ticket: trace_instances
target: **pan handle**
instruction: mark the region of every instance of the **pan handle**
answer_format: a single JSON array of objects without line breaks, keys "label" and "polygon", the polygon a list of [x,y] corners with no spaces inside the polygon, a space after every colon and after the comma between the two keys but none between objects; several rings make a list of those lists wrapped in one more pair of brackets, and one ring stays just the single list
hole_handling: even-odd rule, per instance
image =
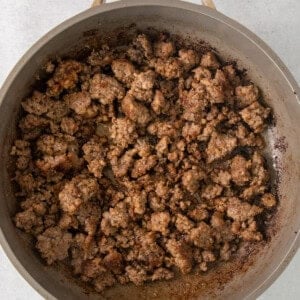
[{"label": "pan handle", "polygon": [[92,7],[97,6],[98,6],[105,3],[107,1],[105,0],[93,0],[91,7],[92,5]]},{"label": "pan handle", "polygon": [[[202,4],[203,5],[210,8],[215,9],[216,9],[216,7],[213,0],[201,0]],[[102,4],[106,3],[106,0],[93,0],[92,5],[92,7],[101,5]]]},{"label": "pan handle", "polygon": [[216,10],[216,7],[213,0],[202,0],[201,3],[202,1],[202,5]]}]

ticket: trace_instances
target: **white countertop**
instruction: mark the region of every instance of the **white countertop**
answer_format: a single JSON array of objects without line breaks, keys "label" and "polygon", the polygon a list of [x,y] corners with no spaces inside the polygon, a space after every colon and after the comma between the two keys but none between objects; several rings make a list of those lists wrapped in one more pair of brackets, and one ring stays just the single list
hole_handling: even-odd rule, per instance
[{"label": "white countertop", "polygon": [[[0,0],[0,87],[9,72],[24,52],[39,38],[52,28],[68,18],[88,8],[93,0]],[[293,74],[299,84],[300,78],[300,0],[214,0],[219,11],[243,24],[263,39],[281,58]],[[21,300],[25,299],[38,300],[43,299],[21,276],[14,268],[0,247],[0,299]],[[283,299],[293,300],[300,299],[300,254],[299,250],[290,264],[277,280],[264,294],[259,297],[260,300]],[[200,3],[195,0],[189,2]]]}]

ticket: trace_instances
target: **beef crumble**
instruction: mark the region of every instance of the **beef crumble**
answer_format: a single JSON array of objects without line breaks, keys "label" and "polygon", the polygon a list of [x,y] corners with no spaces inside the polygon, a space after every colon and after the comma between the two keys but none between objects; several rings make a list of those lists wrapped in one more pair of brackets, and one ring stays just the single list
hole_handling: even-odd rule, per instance
[{"label": "beef crumble", "polygon": [[115,51],[106,45],[80,61],[68,59],[49,64],[46,70],[49,74],[46,92],[36,91],[22,102],[23,116],[19,123],[19,138],[15,141],[10,154],[15,157],[15,180],[18,186],[17,196],[21,208],[14,218],[15,225],[35,238],[37,249],[47,264],[66,263],[74,274],[92,285],[99,292],[118,283],[141,285],[148,281],[165,280],[194,271],[206,272],[221,261],[228,261],[237,250],[241,242],[255,243],[265,239],[257,221],[276,206],[277,202],[268,185],[269,174],[261,152],[264,146],[262,134],[272,110],[263,104],[258,88],[243,77],[233,64],[223,64],[213,51],[202,52],[191,48],[178,47],[172,38],[162,34],[155,41],[144,34],[139,34],[122,50]]}]

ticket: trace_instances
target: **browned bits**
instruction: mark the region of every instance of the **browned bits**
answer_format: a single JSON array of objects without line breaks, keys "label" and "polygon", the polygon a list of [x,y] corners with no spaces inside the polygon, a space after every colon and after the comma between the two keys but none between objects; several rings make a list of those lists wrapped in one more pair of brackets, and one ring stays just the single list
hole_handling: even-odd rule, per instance
[{"label": "browned bits", "polygon": [[75,275],[91,285],[99,292],[114,285],[132,282],[137,285],[151,281],[172,279],[179,272],[186,274],[192,271],[205,272],[221,261],[228,261],[239,248],[239,241],[260,242],[264,237],[261,231],[265,216],[272,213],[278,202],[270,191],[268,170],[261,152],[264,147],[262,133],[272,110],[261,103],[258,88],[238,72],[234,64],[223,64],[214,52],[203,53],[187,45],[179,49],[174,38],[162,33],[152,38],[140,33],[126,46],[119,48],[103,45],[81,61],[63,60],[48,63],[46,69],[49,77],[46,92],[35,91],[21,103],[23,114],[18,126],[20,135],[14,142],[11,153],[15,158],[15,173],[13,177],[18,186],[17,195],[21,207],[14,217],[15,226],[36,238],[36,248],[48,264],[61,263],[67,264]]}]

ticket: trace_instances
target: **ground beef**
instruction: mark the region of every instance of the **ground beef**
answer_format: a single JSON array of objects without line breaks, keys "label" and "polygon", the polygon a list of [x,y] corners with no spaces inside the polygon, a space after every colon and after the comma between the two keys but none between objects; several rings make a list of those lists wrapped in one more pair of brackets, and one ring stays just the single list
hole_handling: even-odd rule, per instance
[{"label": "ground beef", "polygon": [[189,192],[193,193],[197,191],[199,189],[200,185],[200,181],[205,177],[205,173],[201,170],[192,169],[183,173],[182,180],[182,184]]},{"label": "ground beef", "polygon": [[145,270],[140,266],[133,267],[129,265],[129,266],[126,267],[126,273],[129,278],[129,280],[135,284],[136,285],[142,285],[147,279],[147,275]]},{"label": "ground beef", "polygon": [[158,58],[153,60],[152,63],[154,67],[156,72],[163,77],[167,79],[172,79],[179,78],[182,73],[182,66],[179,59],[177,58],[171,57],[167,59],[162,59]]},{"label": "ground beef", "polygon": [[240,111],[240,114],[244,121],[252,128],[255,133],[259,133],[262,132],[266,125],[266,120],[268,117],[270,113],[270,108],[266,108],[262,106],[259,102],[254,102],[252,104]]},{"label": "ground beef", "polygon": [[134,143],[137,137],[136,126],[132,121],[127,118],[115,118],[117,119],[112,119],[112,123],[110,133],[110,138],[112,139],[112,143],[122,148],[123,149],[127,147],[130,144]]},{"label": "ground beef", "polygon": [[227,209],[227,215],[236,221],[245,221],[250,218],[252,218],[258,214],[262,212],[262,208],[259,207],[255,205],[249,205],[251,204],[245,202],[241,202],[238,198],[231,198],[228,200]]},{"label": "ground beef", "polygon": [[48,63],[46,67],[47,77],[44,92],[35,90],[21,102],[22,110],[18,135],[10,152],[15,160],[15,173],[11,178],[16,183],[19,208],[13,219],[16,226],[36,239],[36,247],[47,264],[61,263],[70,267],[74,275],[100,292],[116,284],[143,284],[148,281],[167,280],[196,270],[205,272],[218,266],[218,262],[230,260],[243,241],[250,243],[259,242],[265,238],[262,232],[266,217],[270,217],[278,202],[270,189],[268,168],[262,153],[265,144],[261,134],[270,118],[271,109],[263,104],[259,90],[234,64],[225,63],[212,51],[203,52],[189,45],[178,46],[174,37],[164,33],[148,36],[143,33],[136,35],[128,44],[116,48],[109,45],[102,45],[80,60],[62,59]]},{"label": "ground beef", "polygon": [[91,103],[91,97],[89,93],[85,92],[78,92],[74,93],[66,95],[64,99],[70,108],[76,112],[76,114],[83,115],[87,112],[87,110]]},{"label": "ground beef", "polygon": [[237,86],[235,90],[235,93],[237,98],[237,102],[238,106],[242,108],[247,106],[258,100],[258,97],[259,93],[258,88],[254,85],[250,85],[246,86]]},{"label": "ground beef", "polygon": [[265,207],[270,208],[274,207],[276,204],[276,200],[274,196],[275,195],[269,194],[271,193],[267,193],[263,195],[261,199],[262,203]]},{"label": "ground beef", "polygon": [[197,51],[190,49],[182,49],[178,51],[179,59],[185,70],[186,71],[187,71],[196,66],[199,62],[199,55],[197,52]]},{"label": "ground beef", "polygon": [[70,214],[71,215],[85,202],[97,197],[99,193],[99,186],[95,178],[90,178],[80,175],[75,177],[69,182],[66,183],[63,188],[59,194],[60,205],[62,210]]},{"label": "ground beef", "polygon": [[149,37],[145,34],[139,34],[133,42],[141,51],[143,54],[145,58],[149,59],[152,57],[153,51],[153,47],[151,42],[150,41]]},{"label": "ground beef", "polygon": [[61,260],[65,259],[68,255],[68,251],[72,243],[72,235],[56,226],[57,227],[52,227],[47,229],[41,234],[37,236],[37,242],[36,247],[40,252],[42,257],[46,260],[48,264],[52,264],[54,261]]},{"label": "ground beef", "polygon": [[154,44],[154,52],[155,56],[160,58],[165,59],[173,55],[175,55],[174,54],[176,50],[174,43],[171,41],[159,41]]},{"label": "ground beef", "polygon": [[79,127],[77,122],[72,118],[68,117],[64,117],[61,121],[60,127],[61,125],[61,130],[65,133],[70,134],[68,135],[73,135],[78,131]]},{"label": "ground beef", "polygon": [[208,210],[205,208],[208,207],[204,204],[199,204],[201,205],[198,205],[193,209],[188,212],[188,216],[193,220],[196,221],[200,221],[208,219],[209,215]]},{"label": "ground beef", "polygon": [[101,147],[101,143],[98,138],[93,138],[83,145],[82,148],[84,154],[84,158],[88,163],[87,167],[90,172],[96,177],[101,178],[102,176],[102,171],[105,166],[106,166],[106,162],[104,159],[105,154],[103,152],[103,147]]},{"label": "ground beef", "polygon": [[133,95],[136,99],[141,100],[139,101],[151,102],[151,101],[153,97],[153,88],[155,81],[156,73],[151,70],[148,71],[139,73],[135,75],[129,93]]},{"label": "ground beef", "polygon": [[45,114],[49,111],[49,107],[51,103],[51,99],[48,96],[37,91],[34,91],[32,97],[29,98],[21,102],[22,107],[26,112],[40,116],[41,115]]},{"label": "ground beef", "polygon": [[140,125],[144,125],[145,126],[150,120],[150,115],[147,108],[142,104],[138,102],[134,99],[134,97],[129,94],[127,94],[123,99],[121,105],[123,111],[127,118],[134,122],[135,122]]},{"label": "ground beef", "polygon": [[151,279],[152,281],[159,280],[168,280],[174,277],[174,273],[168,269],[166,268],[159,268],[154,271],[152,277],[151,275]]},{"label": "ground beef", "polygon": [[34,211],[34,210],[29,208],[29,209],[23,211],[16,214],[15,219],[15,223],[17,227],[22,229],[26,232],[28,233],[37,234],[42,232],[44,228],[43,224],[43,220],[41,216],[37,215]]},{"label": "ground beef", "polygon": [[168,103],[165,99],[164,95],[163,94],[160,90],[156,90],[154,96],[153,100],[151,103],[151,107],[154,112],[159,115],[160,114],[167,111],[169,107]]},{"label": "ground beef", "polygon": [[198,226],[198,227],[191,229],[191,231],[189,233],[189,238],[194,245],[203,249],[211,249],[213,244],[212,230],[211,227],[204,222],[200,222]]},{"label": "ground beef", "polygon": [[37,146],[37,150],[42,152],[44,154],[53,156],[66,153],[68,146],[68,144],[63,138],[57,137],[53,135],[43,135],[37,140],[36,144]]},{"label": "ground beef", "polygon": [[177,241],[173,239],[171,239],[167,241],[166,246],[167,250],[171,255],[173,257],[175,266],[184,274],[188,273],[191,271],[193,264],[192,248],[186,243],[181,241]]},{"label": "ground beef", "polygon": [[207,68],[215,69],[219,68],[220,64],[216,56],[213,52],[206,52],[201,58],[200,66]]},{"label": "ground beef", "polygon": [[60,94],[64,89],[69,90],[75,88],[76,84],[77,83],[79,78],[78,74],[83,70],[83,66],[80,62],[73,60],[65,60],[60,62],[54,72],[53,77],[46,83],[48,84],[47,95],[51,96],[58,97]]},{"label": "ground beef", "polygon": [[113,72],[114,72],[115,77],[121,82],[125,84],[128,87],[130,87],[134,78],[134,74],[137,72],[133,64],[129,61],[125,59],[119,59],[112,61],[111,67]]},{"label": "ground beef", "polygon": [[101,292],[106,288],[107,288],[114,285],[116,282],[116,280],[112,273],[106,272],[105,273],[101,273],[93,282],[93,284],[95,288],[96,291]]},{"label": "ground beef", "polygon": [[98,99],[101,104],[110,104],[112,103],[114,99],[121,99],[124,97],[125,91],[124,87],[114,78],[106,75],[104,74],[95,74],[91,80],[90,85],[89,93],[90,93],[92,99]]},{"label": "ground beef", "polygon": [[150,226],[151,230],[156,232],[160,232],[164,235],[168,233],[168,227],[170,220],[170,216],[169,212],[156,212],[158,213],[153,213],[150,218]]},{"label": "ground beef", "polygon": [[176,220],[175,225],[178,230],[178,231],[188,233],[194,227],[194,223],[185,216],[181,214],[179,214],[176,216]]},{"label": "ground beef", "polygon": [[249,181],[251,177],[250,175],[249,168],[251,167],[251,163],[246,160],[243,156],[239,155],[238,155],[234,157],[231,163],[231,172],[232,180],[238,185],[243,185]]},{"label": "ground beef", "polygon": [[207,158],[207,162],[210,163],[221,158],[230,153],[234,150],[237,145],[237,139],[234,137],[228,135],[222,134],[216,133],[218,132],[213,132],[211,136],[211,138],[206,149]]}]

